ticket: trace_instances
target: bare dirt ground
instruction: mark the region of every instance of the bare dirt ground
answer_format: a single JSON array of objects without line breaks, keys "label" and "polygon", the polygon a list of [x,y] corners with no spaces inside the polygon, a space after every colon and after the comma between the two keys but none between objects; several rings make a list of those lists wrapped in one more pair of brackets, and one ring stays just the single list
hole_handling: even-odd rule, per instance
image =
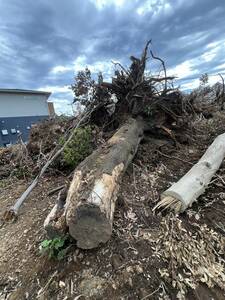
[{"label": "bare dirt ground", "polygon": [[[225,293],[222,286],[216,285],[209,287],[201,280],[194,290],[187,286],[186,296],[179,295],[180,289],[178,283],[174,284],[163,274],[163,270],[170,270],[170,258],[166,259],[157,247],[162,242],[164,233],[162,223],[166,216],[162,214],[157,215],[153,214],[152,209],[159,199],[160,193],[187,172],[191,165],[197,161],[216,136],[225,131],[225,117],[224,113],[216,114],[212,119],[198,121],[195,125],[195,132],[186,145],[178,146],[155,144],[150,141],[142,143],[134,160],[124,176],[115,214],[113,235],[110,241],[97,249],[89,251],[84,251],[77,248],[75,242],[71,245],[68,253],[62,261],[49,260],[39,254],[39,244],[45,237],[43,226],[44,220],[54,203],[57,195],[47,196],[49,189],[59,186],[65,181],[65,177],[46,175],[28,199],[21,210],[18,218],[15,222],[2,224],[0,230],[0,299],[20,300],[27,299],[56,299],[60,300],[85,299],[177,299],[225,299]],[[225,234],[225,165],[223,165],[218,174],[198,202],[177,218],[174,222],[181,221],[184,227],[194,234],[194,226],[206,225],[222,238]],[[9,207],[27,186],[28,182],[13,177],[1,182],[0,191],[1,214]],[[224,249],[218,255],[224,260]],[[181,277],[181,288],[184,281]],[[183,274],[178,268],[177,273]]]}]

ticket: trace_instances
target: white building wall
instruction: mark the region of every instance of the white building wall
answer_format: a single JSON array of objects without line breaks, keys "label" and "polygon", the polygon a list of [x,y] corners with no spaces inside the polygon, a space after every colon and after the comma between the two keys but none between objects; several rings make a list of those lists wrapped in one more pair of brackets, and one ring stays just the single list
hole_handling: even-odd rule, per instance
[{"label": "white building wall", "polygon": [[0,117],[12,117],[35,116],[45,116],[49,115],[47,102],[48,96],[43,94],[43,95],[30,94],[8,93],[0,93]]}]

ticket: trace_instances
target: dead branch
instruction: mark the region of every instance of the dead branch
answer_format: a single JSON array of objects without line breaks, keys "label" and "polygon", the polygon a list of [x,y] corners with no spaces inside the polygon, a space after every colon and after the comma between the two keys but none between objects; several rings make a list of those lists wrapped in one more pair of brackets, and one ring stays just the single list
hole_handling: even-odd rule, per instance
[{"label": "dead branch", "polygon": [[149,79],[149,82],[159,82],[164,81],[173,80],[177,77],[173,76],[169,76],[167,77],[153,78],[153,77]]},{"label": "dead branch", "polygon": [[112,62],[115,66],[119,66],[124,72],[126,74],[129,76],[130,74],[130,72],[124,68],[121,64],[122,63],[112,61]]},{"label": "dead branch", "polygon": [[218,75],[219,75],[222,81],[222,91],[220,95],[221,101],[221,110],[225,109],[224,108],[223,105],[224,107],[225,99],[225,85],[223,76],[219,73]]},{"label": "dead branch", "polygon": [[65,187],[65,183],[64,185],[62,185],[53,189],[49,191],[47,195],[50,196],[56,193],[57,192],[58,192],[64,188]]},{"label": "dead branch", "polygon": [[93,110],[93,108],[91,111],[87,110],[86,112],[81,115],[80,119],[75,126],[67,140],[62,147],[55,152],[48,160],[45,164],[40,171],[40,172],[29,186],[24,192],[16,201],[14,205],[12,207],[5,211],[3,218],[6,221],[10,220],[16,217],[18,214],[19,209],[23,203],[32,191],[36,186],[40,179],[55,159],[61,154],[72,139],[75,133],[77,128],[79,128],[82,123],[86,120]]},{"label": "dead branch", "polygon": [[164,72],[165,83],[164,88],[164,92],[168,91],[167,90],[167,79],[168,81],[167,77],[167,73],[166,70],[165,63],[161,58],[154,55],[151,49],[150,52],[153,59],[159,60],[161,62]]}]

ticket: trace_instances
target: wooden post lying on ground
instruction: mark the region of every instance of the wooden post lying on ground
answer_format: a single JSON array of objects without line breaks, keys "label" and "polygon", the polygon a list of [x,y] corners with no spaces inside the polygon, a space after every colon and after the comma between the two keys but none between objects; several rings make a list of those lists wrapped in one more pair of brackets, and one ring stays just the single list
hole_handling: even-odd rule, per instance
[{"label": "wooden post lying on ground", "polygon": [[168,209],[173,210],[178,213],[185,211],[201,194],[203,194],[206,188],[210,182],[213,176],[217,171],[222,163],[225,156],[225,133],[218,136],[210,146],[205,153],[201,158],[178,182],[174,184],[161,195],[161,201],[155,206],[153,210],[160,209]]},{"label": "wooden post lying on ground", "polygon": [[[116,200],[122,177],[123,174],[136,153],[139,144],[143,136],[144,123],[141,119],[137,119],[130,118],[107,142],[95,151],[80,164],[76,169],[67,196],[63,212],[60,217],[64,216],[70,235],[77,240],[77,246],[84,249],[90,249],[96,247],[101,243],[107,242],[111,236],[112,232],[112,225]],[[52,215],[56,214],[57,209],[53,208],[54,212],[51,212]]]}]

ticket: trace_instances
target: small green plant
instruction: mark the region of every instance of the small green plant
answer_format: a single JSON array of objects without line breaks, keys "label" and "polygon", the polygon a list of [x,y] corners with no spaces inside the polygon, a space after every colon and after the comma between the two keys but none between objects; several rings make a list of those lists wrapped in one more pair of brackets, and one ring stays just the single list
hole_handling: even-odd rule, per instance
[{"label": "small green plant", "polygon": [[56,237],[58,238],[50,239],[46,239],[40,243],[40,253],[43,255],[47,255],[49,259],[53,258],[59,260],[63,259],[65,256],[67,249],[68,248],[65,248],[68,238],[66,237],[60,238],[62,237]]},{"label": "small green plant", "polygon": [[[75,167],[86,157],[92,152],[92,142],[91,144],[92,134],[91,127],[89,126],[85,126],[87,127],[76,129],[72,139],[65,148],[63,154],[63,159],[66,165],[70,167]],[[60,142],[62,144],[65,142],[61,139]]]}]

